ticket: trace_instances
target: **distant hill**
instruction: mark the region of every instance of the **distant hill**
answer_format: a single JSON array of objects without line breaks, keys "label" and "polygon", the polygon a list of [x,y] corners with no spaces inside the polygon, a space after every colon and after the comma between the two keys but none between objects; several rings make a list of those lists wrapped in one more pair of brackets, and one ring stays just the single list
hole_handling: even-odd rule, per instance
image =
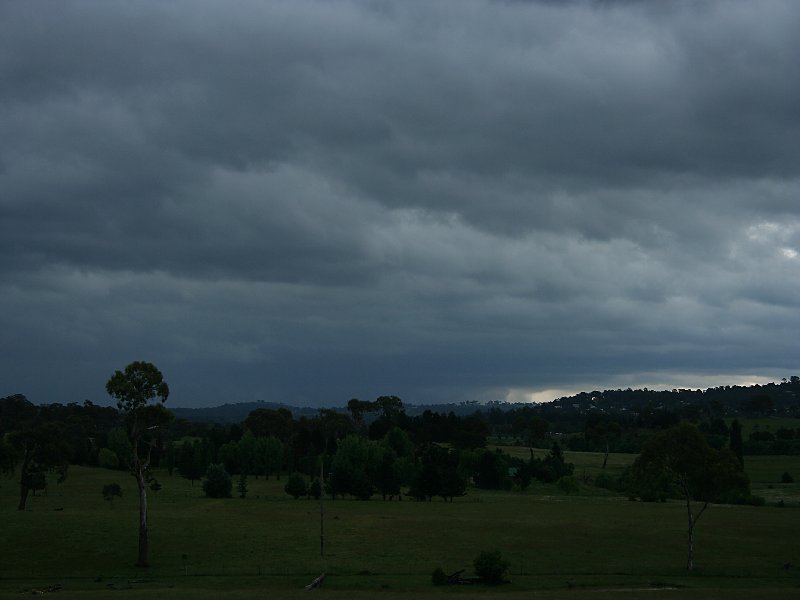
[{"label": "distant hill", "polygon": [[[259,408],[276,410],[282,408],[289,410],[295,419],[304,416],[310,418],[319,414],[319,408],[291,406],[281,403],[258,401],[254,401],[210,407],[196,408],[170,407],[171,411],[177,418],[195,422],[227,424],[240,423],[244,421],[251,412]],[[437,413],[444,414],[451,412],[459,416],[472,415],[475,411],[487,407],[476,402],[463,402],[458,404],[414,405],[404,404],[405,412],[410,416],[420,415],[427,410]],[[347,413],[346,407],[328,407],[339,412]]]},{"label": "distant hill", "polygon": [[[625,389],[585,392],[534,405],[521,403],[491,402],[487,404],[471,401],[449,404],[423,405],[403,404],[407,415],[414,417],[428,410],[434,413],[445,414],[452,412],[458,416],[466,416],[481,411],[488,415],[499,411],[503,412],[518,409],[532,410],[552,423],[571,415],[578,416],[599,411],[608,415],[637,413],[643,410],[669,410],[688,415],[714,407],[713,411],[725,416],[750,415],[776,415],[800,417],[800,377],[792,376],[789,380],[783,379],[780,383],[746,386],[722,386],[705,389],[642,390]],[[170,408],[176,417],[196,422],[228,424],[243,422],[252,411],[261,408],[273,409],[284,408],[292,412],[295,419],[303,416],[311,418],[319,414],[319,408],[299,407],[278,403],[257,401],[203,408]],[[346,407],[333,407],[338,412],[347,413]]]},{"label": "distant hill", "polygon": [[294,419],[303,416],[312,417],[318,414],[318,409],[306,407],[296,407],[280,403],[257,401],[232,404],[226,404],[214,407],[193,408],[171,407],[171,411],[177,418],[195,422],[218,423],[222,424],[239,423],[245,420],[250,413],[257,409],[269,409],[276,410],[282,407],[292,412]]}]

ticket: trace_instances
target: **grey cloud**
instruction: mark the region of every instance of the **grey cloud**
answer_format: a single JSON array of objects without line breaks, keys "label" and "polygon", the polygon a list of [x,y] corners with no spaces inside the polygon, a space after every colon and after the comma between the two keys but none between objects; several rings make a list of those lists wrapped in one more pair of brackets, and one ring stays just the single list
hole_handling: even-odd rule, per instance
[{"label": "grey cloud", "polygon": [[[503,397],[506,389],[537,389],[666,374],[769,373],[781,377],[794,367],[800,238],[798,153],[800,90],[796,72],[800,11],[794,2],[408,2],[404,3],[303,1],[262,3],[77,1],[68,3],[6,2],[0,6],[0,338],[7,349],[0,380],[7,391],[72,400],[103,392],[98,379],[129,360],[148,358],[170,369],[187,402],[210,403],[225,395],[322,403],[379,393],[408,393],[410,401]],[[42,367],[53,373],[58,385],[41,381]]]}]

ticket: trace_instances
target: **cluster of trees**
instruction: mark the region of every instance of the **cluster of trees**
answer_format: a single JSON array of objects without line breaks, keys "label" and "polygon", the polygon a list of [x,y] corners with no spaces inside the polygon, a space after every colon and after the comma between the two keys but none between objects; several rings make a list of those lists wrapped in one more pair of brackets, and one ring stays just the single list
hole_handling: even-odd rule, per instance
[{"label": "cluster of trees", "polygon": [[[475,406],[491,428],[492,434],[502,438],[509,437],[523,443],[523,439],[514,428],[519,417],[537,416],[549,422],[552,430],[570,435],[576,449],[590,449],[578,446],[582,440],[571,435],[584,433],[588,420],[594,418],[606,419],[619,425],[621,433],[615,440],[618,446],[610,451],[639,453],[650,432],[664,430],[682,421],[698,423],[719,418],[759,417],[776,415],[800,417],[800,377],[792,376],[777,383],[748,386],[720,386],[703,390],[677,389],[672,390],[624,389],[584,392],[537,405],[512,405],[496,402],[484,407]],[[540,440],[540,445],[547,440]]]},{"label": "cluster of trees", "polygon": [[[554,481],[571,472],[572,466],[565,463],[559,446],[554,444],[551,453],[543,459],[521,460],[496,451],[485,451],[487,425],[475,418],[441,415],[427,411],[416,417],[407,417],[400,398],[387,396],[372,402],[350,400],[347,414],[323,408],[316,417],[295,419],[288,410],[260,408],[250,412],[241,429],[230,426],[227,436],[186,437],[168,444],[164,451],[164,464],[192,481],[202,478],[211,463],[222,465],[227,473],[241,476],[268,477],[291,473],[286,492],[296,497],[317,494],[320,465],[325,473],[324,492],[335,498],[343,495],[366,500],[377,494],[385,499],[399,498],[404,494],[417,499],[440,497],[450,500],[465,493],[468,483],[485,489],[524,488],[535,478],[545,481]],[[534,425],[543,436],[548,424],[540,421]]]}]

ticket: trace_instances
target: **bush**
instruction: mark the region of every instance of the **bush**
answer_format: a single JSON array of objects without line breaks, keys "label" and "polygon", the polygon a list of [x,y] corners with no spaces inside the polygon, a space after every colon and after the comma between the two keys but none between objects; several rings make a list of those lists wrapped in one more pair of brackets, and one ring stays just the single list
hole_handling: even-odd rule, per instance
[{"label": "bush", "polygon": [[485,584],[495,585],[503,582],[505,574],[509,566],[509,562],[502,559],[502,554],[498,551],[483,551],[475,559],[473,563],[475,574],[483,580]]},{"label": "bush", "polygon": [[781,483],[793,483],[794,481],[793,477],[787,472],[786,471],[782,474],[781,479]]},{"label": "bush", "polygon": [[119,459],[116,453],[112,450],[108,448],[101,448],[98,454],[98,465],[103,468],[112,469],[118,469],[120,465]]},{"label": "bush", "polygon": [[599,473],[595,478],[594,483],[595,487],[601,488],[613,491],[618,491],[620,488],[620,484],[618,480],[606,473]]},{"label": "bush", "polygon": [[319,479],[315,477],[308,486],[306,493],[309,497],[313,497],[318,500],[321,494],[321,489]]},{"label": "bush", "polygon": [[122,492],[121,487],[116,483],[105,484],[102,489],[102,493],[105,500],[108,501],[113,507],[113,501],[115,497],[122,497]]},{"label": "bush", "polygon": [[433,585],[445,585],[447,582],[447,577],[441,567],[437,567],[433,572],[431,577]]},{"label": "bush", "polygon": [[305,480],[301,474],[295,472],[290,475],[284,487],[285,492],[297,499],[301,496],[307,494],[308,487]]},{"label": "bush", "polygon": [[231,477],[227,472],[223,464],[210,464],[207,469],[205,481],[203,483],[203,491],[207,497],[216,498],[220,498],[231,497],[232,493],[232,481]]},{"label": "bush", "polygon": [[563,476],[558,480],[557,485],[558,489],[568,495],[579,491],[579,487],[577,482],[573,476]]}]

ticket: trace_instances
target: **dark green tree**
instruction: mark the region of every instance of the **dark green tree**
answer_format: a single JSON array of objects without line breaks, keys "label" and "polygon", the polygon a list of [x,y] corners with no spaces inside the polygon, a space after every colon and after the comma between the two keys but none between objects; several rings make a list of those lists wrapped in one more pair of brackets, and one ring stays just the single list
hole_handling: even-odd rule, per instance
[{"label": "dark green tree", "polygon": [[743,467],[743,449],[742,426],[738,419],[736,419],[731,423],[730,432],[730,440],[729,445],[731,450],[737,458]]},{"label": "dark green tree", "polygon": [[452,503],[454,497],[460,497],[465,495],[467,484],[466,480],[459,472],[457,468],[457,456],[448,459],[446,467],[441,474],[439,495],[444,499]]},{"label": "dark green tree", "polygon": [[473,566],[476,574],[485,584],[494,585],[502,583],[510,563],[502,558],[502,554],[498,551],[483,551],[474,559]]},{"label": "dark green tree", "polygon": [[254,436],[247,430],[238,443],[238,454],[240,463],[240,473],[244,473],[248,475],[263,472],[263,462],[262,458],[259,454],[258,442]]},{"label": "dark green tree", "polygon": [[574,465],[565,461],[562,450],[558,442],[554,441],[550,451],[544,459],[544,466],[552,471],[553,475],[553,480],[557,480],[564,476],[573,474],[574,469]]},{"label": "dark green tree", "polygon": [[120,485],[116,483],[111,483],[103,486],[102,490],[102,494],[105,500],[109,502],[113,508],[113,501],[115,497],[122,497],[122,491]]},{"label": "dark green tree", "polygon": [[329,481],[332,495],[350,494],[360,499],[368,499],[374,492],[372,478],[378,463],[378,445],[358,435],[352,434],[339,441],[335,456],[332,461]]},{"label": "dark green tree", "polygon": [[687,513],[687,569],[691,571],[694,566],[694,532],[697,522],[711,503],[719,500],[730,494],[749,495],[749,482],[734,454],[727,449],[719,451],[710,447],[702,433],[694,425],[682,423],[652,437],[643,447],[640,456],[633,462],[632,473],[634,486],[643,478],[650,481],[659,474],[672,485],[678,496],[683,499]]},{"label": "dark green tree", "polygon": [[524,413],[518,416],[512,424],[512,432],[522,438],[524,442],[529,448],[533,448],[536,443],[544,437],[549,428],[549,423],[544,419],[538,416]]},{"label": "dark green tree", "polygon": [[479,456],[475,483],[477,487],[484,489],[502,489],[510,486],[510,481],[508,473],[509,463],[506,456],[498,450],[496,451],[485,450]]},{"label": "dark green tree", "polygon": [[206,471],[211,461],[210,453],[206,443],[197,439],[190,441],[186,438],[180,447],[178,454],[178,470],[181,476],[191,481],[193,487],[194,481],[202,478]]},{"label": "dark green tree", "polygon": [[284,460],[284,446],[280,439],[276,436],[270,436],[258,438],[256,449],[259,463],[263,470],[263,472],[268,479],[271,474],[276,474],[278,480],[280,480],[280,473]]},{"label": "dark green tree", "polygon": [[291,411],[285,408],[273,409],[260,408],[251,412],[246,419],[244,423],[246,429],[252,433],[254,437],[265,437],[273,435],[285,442],[290,438],[294,424]]},{"label": "dark green tree", "polygon": [[46,485],[46,474],[50,472],[57,474],[59,483],[66,477],[70,448],[65,439],[63,424],[55,422],[43,407],[34,406],[22,393],[0,399],[0,470],[10,476],[15,474],[17,466],[20,465],[19,478],[20,497],[18,510],[25,510],[28,494],[31,490],[44,489]]},{"label": "dark green tree", "polygon": [[411,483],[409,494],[416,499],[432,501],[432,497],[442,495],[443,491],[443,474],[447,466],[447,450],[435,444],[430,444],[420,449],[420,464],[417,472]]},{"label": "dark green tree", "polygon": [[244,473],[240,473],[237,485],[237,490],[239,494],[239,498],[243,499],[247,497],[246,496],[248,491],[247,484],[247,475]]},{"label": "dark green tree", "polygon": [[18,510],[25,510],[28,494],[32,490],[43,489],[46,485],[46,473],[52,472],[57,474],[59,483],[65,479],[67,474],[69,449],[62,436],[63,429],[58,423],[37,423],[23,428],[8,435],[8,442],[13,451],[11,455],[13,465],[20,464],[20,495]]},{"label": "dark green tree", "polygon": [[122,469],[128,469],[131,467],[132,447],[127,429],[123,427],[115,427],[108,431],[107,442],[107,446],[117,457],[119,465]]},{"label": "dark green tree", "polygon": [[285,492],[296,499],[303,495],[306,495],[308,491],[308,486],[305,479],[300,473],[294,472],[289,477],[284,487]]},{"label": "dark green tree", "polygon": [[364,426],[364,415],[367,413],[371,413],[377,411],[378,407],[376,403],[368,401],[364,401],[354,398],[347,402],[347,408],[350,413],[352,419],[356,430],[361,430]]},{"label": "dark green tree", "polygon": [[114,451],[108,448],[101,448],[98,453],[97,461],[99,467],[109,469],[119,469],[120,463],[118,456]]},{"label": "dark green tree", "polygon": [[380,456],[375,470],[374,479],[375,486],[382,497],[385,501],[387,496],[392,497],[400,494],[400,480],[396,456],[394,452],[391,448],[385,447],[380,451]]},{"label": "dark green tree", "polygon": [[[147,567],[149,547],[147,517],[147,502],[146,491],[153,448],[157,446],[159,429],[169,422],[173,416],[162,406],[169,396],[169,388],[158,368],[150,362],[136,361],[126,366],[123,371],[115,371],[106,384],[106,392],[117,401],[117,407],[125,418],[128,436],[131,445],[130,470],[137,482],[139,497],[139,539],[136,566]],[[150,404],[154,401],[160,402],[156,404]]]},{"label": "dark green tree", "polygon": [[203,483],[203,491],[207,497],[216,498],[230,498],[232,495],[232,479],[225,469],[224,464],[210,464],[206,472],[206,477]]}]

